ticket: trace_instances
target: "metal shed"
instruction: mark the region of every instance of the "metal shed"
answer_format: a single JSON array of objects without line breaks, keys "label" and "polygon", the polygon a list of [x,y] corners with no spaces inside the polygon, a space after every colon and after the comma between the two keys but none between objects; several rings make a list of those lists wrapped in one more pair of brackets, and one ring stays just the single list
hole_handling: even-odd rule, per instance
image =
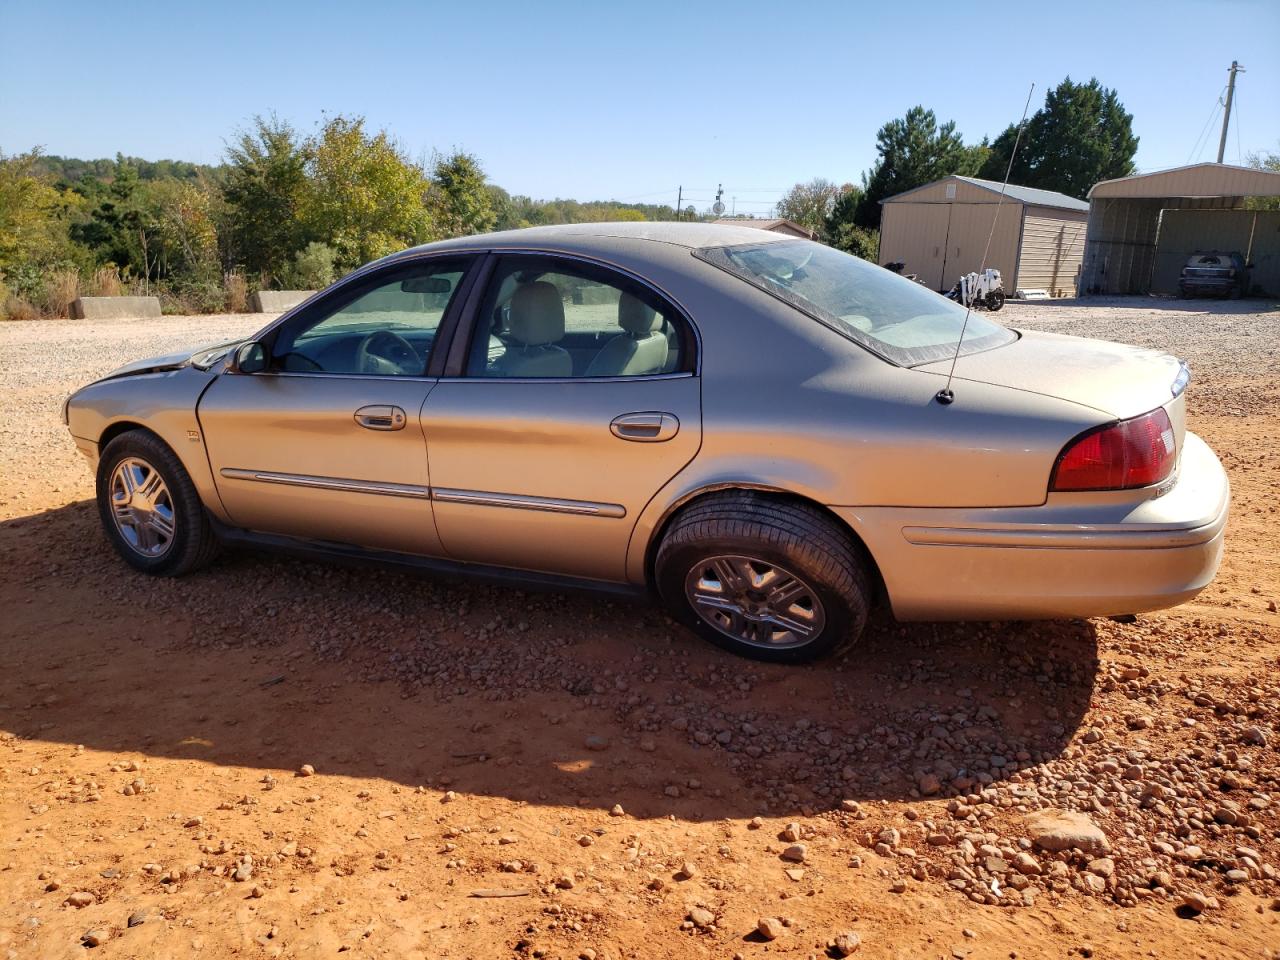
[{"label": "metal shed", "polygon": [[1081,294],[1175,294],[1181,268],[1192,254],[1204,251],[1239,252],[1254,264],[1250,277],[1253,289],[1280,295],[1280,211],[1252,210],[1249,198],[1280,196],[1280,173],[1217,163],[1203,163],[1097,183],[1091,190],[1084,260],[1078,289]]},{"label": "metal shed", "polygon": [[883,200],[879,255],[881,263],[901,261],[927,285],[938,290],[948,290],[962,274],[980,269],[990,236],[986,265],[1000,269],[1006,291],[1011,295],[1018,289],[1045,289],[1053,296],[1069,295],[1075,291],[1089,204],[1055,192],[1009,184],[1001,201],[1002,183],[954,175]]}]

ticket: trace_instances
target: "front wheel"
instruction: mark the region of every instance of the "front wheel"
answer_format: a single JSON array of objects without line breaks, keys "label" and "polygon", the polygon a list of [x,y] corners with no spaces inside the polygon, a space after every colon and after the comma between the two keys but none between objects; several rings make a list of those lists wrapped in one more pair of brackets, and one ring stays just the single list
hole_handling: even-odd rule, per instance
[{"label": "front wheel", "polygon": [[185,468],[166,444],[147,430],[131,430],[112,439],[102,452],[97,469],[97,502],[104,531],[121,557],[137,570],[159,576],[178,576],[207,565],[217,551],[217,541],[196,490]]},{"label": "front wheel", "polygon": [[1005,293],[1001,290],[995,290],[990,293],[987,298],[986,303],[987,309],[994,312],[999,310],[1005,305]]},{"label": "front wheel", "polygon": [[740,656],[780,663],[800,663],[826,656],[857,640],[865,627],[871,596],[866,570],[849,535],[816,508],[747,491],[713,496],[685,508],[673,521],[660,546],[654,563],[658,591],[672,615],[709,641]]}]

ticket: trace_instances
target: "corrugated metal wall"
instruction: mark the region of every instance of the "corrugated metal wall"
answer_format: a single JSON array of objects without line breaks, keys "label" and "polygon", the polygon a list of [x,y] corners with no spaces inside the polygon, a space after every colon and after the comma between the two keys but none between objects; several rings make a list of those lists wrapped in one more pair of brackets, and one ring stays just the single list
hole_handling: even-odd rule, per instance
[{"label": "corrugated metal wall", "polygon": [[1087,213],[1028,206],[1025,210],[1016,278],[1005,278],[1011,295],[1014,289],[1046,289],[1053,297],[1074,295],[1079,269],[1083,258]]},{"label": "corrugated metal wall", "polygon": [[1181,269],[1192,254],[1205,251],[1238,252],[1255,265],[1250,272],[1250,284],[1271,295],[1280,294],[1280,211],[1216,210],[1166,210],[1161,217],[1151,284],[1152,293],[1176,294]]},{"label": "corrugated metal wall", "polygon": [[1154,265],[1157,231],[1162,209],[1234,209],[1243,206],[1243,200],[1237,197],[1095,198],[1091,202],[1079,290],[1081,294],[1094,293],[1116,295],[1144,294],[1149,292]]}]

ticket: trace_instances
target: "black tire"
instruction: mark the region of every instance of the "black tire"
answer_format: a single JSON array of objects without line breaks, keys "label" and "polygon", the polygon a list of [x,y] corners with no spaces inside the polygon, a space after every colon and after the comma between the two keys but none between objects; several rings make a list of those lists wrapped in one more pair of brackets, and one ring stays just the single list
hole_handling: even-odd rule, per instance
[{"label": "black tire", "polygon": [[996,290],[989,294],[987,298],[987,309],[993,312],[999,311],[1005,305],[1005,293],[1001,290]]},{"label": "black tire", "polygon": [[[827,656],[856,642],[865,627],[872,594],[866,569],[850,536],[816,508],[751,491],[735,491],[704,497],[681,511],[670,524],[655,556],[655,582],[657,590],[671,614],[705,639],[739,656],[776,663],[801,663]],[[762,567],[774,566],[780,574],[799,580],[809,593],[802,602],[809,603],[816,597],[822,627],[814,636],[776,646],[759,640],[751,642],[714,625],[697,612],[690,598],[691,582],[703,583],[696,571],[716,558],[757,559]]]},{"label": "black tire", "polygon": [[[219,545],[199,496],[187,472],[173,451],[156,434],[137,428],[121,434],[108,443],[100,456],[96,476],[97,503],[101,522],[108,539],[123,559],[137,570],[156,576],[177,577],[207,566],[217,554]],[[142,552],[122,532],[113,515],[111,484],[117,467],[131,458],[155,470],[164,483],[172,514],[172,534],[162,552],[151,555]]]}]

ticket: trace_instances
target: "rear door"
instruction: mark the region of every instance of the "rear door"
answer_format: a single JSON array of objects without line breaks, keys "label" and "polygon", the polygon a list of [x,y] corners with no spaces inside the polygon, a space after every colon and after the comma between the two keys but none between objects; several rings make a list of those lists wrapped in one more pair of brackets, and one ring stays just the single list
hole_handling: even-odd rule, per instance
[{"label": "rear door", "polygon": [[276,328],[266,339],[271,362],[263,373],[224,373],[206,390],[197,412],[222,503],[235,525],[251,530],[381,549],[433,555],[442,553],[432,517],[428,463],[420,413],[437,379],[428,375],[428,362],[473,261],[458,256],[395,264],[343,285]]},{"label": "rear door", "polygon": [[600,265],[560,257],[524,254],[498,257],[488,281],[477,289],[470,338],[459,351],[458,376],[441,379],[423,409],[437,528],[447,555],[459,560],[612,581],[624,581],[627,546],[637,518],[652,496],[693,458],[701,443],[700,381],[697,375],[695,337],[689,321],[663,296],[641,281]]}]

